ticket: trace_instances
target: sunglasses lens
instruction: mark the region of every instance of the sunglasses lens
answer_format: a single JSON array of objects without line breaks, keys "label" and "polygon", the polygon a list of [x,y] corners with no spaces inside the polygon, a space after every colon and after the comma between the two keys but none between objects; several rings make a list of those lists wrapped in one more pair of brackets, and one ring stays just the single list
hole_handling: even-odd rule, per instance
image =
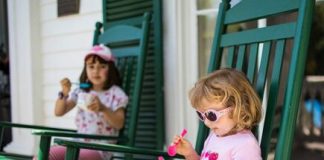
[{"label": "sunglasses lens", "polygon": [[216,121],[217,119],[216,113],[209,111],[211,112],[206,113],[206,118],[210,121]]},{"label": "sunglasses lens", "polygon": [[197,114],[199,119],[203,121],[204,121],[204,118],[202,114],[198,111],[196,111]]}]

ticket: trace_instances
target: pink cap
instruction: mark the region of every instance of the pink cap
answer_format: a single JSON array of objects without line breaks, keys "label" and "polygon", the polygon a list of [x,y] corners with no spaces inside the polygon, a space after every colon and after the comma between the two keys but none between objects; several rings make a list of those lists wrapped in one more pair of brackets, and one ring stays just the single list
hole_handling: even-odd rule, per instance
[{"label": "pink cap", "polygon": [[94,45],[86,56],[85,57],[85,61],[89,56],[94,55],[96,55],[107,61],[113,61],[114,63],[115,59],[110,49],[106,46],[102,44],[98,45]]}]

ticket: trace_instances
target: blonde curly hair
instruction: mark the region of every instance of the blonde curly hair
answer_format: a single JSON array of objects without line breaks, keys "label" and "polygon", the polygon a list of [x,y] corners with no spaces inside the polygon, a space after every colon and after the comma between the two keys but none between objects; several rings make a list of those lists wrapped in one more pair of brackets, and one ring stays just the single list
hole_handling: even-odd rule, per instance
[{"label": "blonde curly hair", "polygon": [[234,107],[233,111],[230,116],[236,123],[234,130],[239,131],[245,129],[252,129],[252,127],[260,122],[262,113],[261,102],[259,97],[248,80],[243,72],[234,69],[224,68],[225,69],[220,69],[213,72],[196,82],[195,86],[190,90],[189,94],[189,98],[193,107],[197,109],[201,108],[203,99],[204,99],[210,102],[214,102],[222,104],[227,107]]}]

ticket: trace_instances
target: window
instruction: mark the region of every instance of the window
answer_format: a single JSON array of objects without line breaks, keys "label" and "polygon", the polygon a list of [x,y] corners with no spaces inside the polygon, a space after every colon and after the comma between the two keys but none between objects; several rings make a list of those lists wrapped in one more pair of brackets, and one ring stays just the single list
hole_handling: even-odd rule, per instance
[{"label": "window", "polygon": [[222,2],[219,0],[197,0],[197,11],[196,13],[198,26],[197,28],[198,38],[197,36],[198,50],[198,63],[199,69],[198,71],[199,77],[206,75],[209,62],[209,57],[212,44],[215,27],[216,22],[216,18],[218,10],[219,3]]}]

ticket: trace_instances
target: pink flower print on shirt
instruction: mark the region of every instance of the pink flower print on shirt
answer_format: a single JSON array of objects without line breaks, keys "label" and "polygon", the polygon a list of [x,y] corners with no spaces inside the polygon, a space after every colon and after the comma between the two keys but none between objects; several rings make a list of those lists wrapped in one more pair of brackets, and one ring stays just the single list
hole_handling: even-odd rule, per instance
[{"label": "pink flower print on shirt", "polygon": [[103,129],[102,125],[100,126],[98,126],[97,131],[98,134],[103,134]]},{"label": "pink flower print on shirt", "polygon": [[88,122],[86,123],[90,124],[94,122],[94,120],[88,120]]},{"label": "pink flower print on shirt", "polygon": [[92,112],[90,115],[91,118],[94,118],[94,114]]},{"label": "pink flower print on shirt", "polygon": [[203,152],[201,155],[201,157],[206,158],[208,158],[208,160],[217,160],[218,158],[218,153],[214,152],[213,152],[207,151],[209,152]]},{"label": "pink flower print on shirt", "polygon": [[205,154],[205,158],[207,158],[209,156],[209,152],[206,152]]},{"label": "pink flower print on shirt", "polygon": [[208,160],[217,160],[218,158],[218,153],[216,153],[214,152],[210,154]]},{"label": "pink flower print on shirt", "polygon": [[117,98],[116,100],[118,105],[119,103],[120,105],[120,103],[122,99],[123,98]]},{"label": "pink flower print on shirt", "polygon": [[106,127],[107,132],[108,131],[111,131],[113,129],[110,127]]},{"label": "pink flower print on shirt", "polygon": [[112,96],[110,107],[111,106],[113,106],[115,98],[115,95]]}]

